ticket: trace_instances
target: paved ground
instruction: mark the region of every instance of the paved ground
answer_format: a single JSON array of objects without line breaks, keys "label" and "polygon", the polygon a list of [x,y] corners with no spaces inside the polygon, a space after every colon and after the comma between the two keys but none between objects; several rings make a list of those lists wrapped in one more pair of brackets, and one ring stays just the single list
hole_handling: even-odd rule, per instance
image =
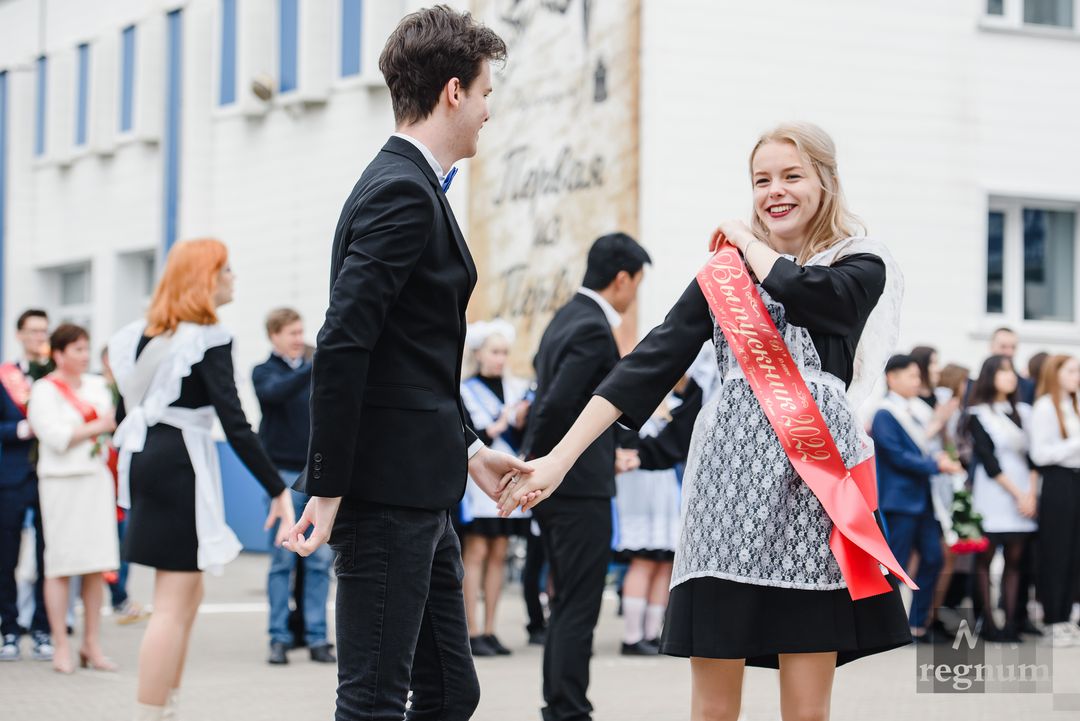
[{"label": "paved ground", "polygon": [[[187,721],[250,720],[327,721],[333,717],[334,669],[311,663],[302,651],[293,652],[289,667],[270,667],[264,663],[266,614],[263,591],[266,557],[245,556],[229,566],[225,578],[208,578],[208,596],[196,628],[188,666],[182,717]],[[833,720],[999,721],[1072,721],[1080,718],[1080,695],[1067,698],[1046,694],[931,695],[915,693],[916,663],[913,648],[905,648],[854,663],[838,671],[833,706]],[[136,658],[142,626],[119,627],[106,618],[104,640],[107,652],[122,665],[119,674],[80,671],[70,677],[60,677],[46,664],[24,661],[0,666],[0,721],[128,721],[134,697]],[[689,663],[676,658],[632,659],[617,655],[620,626],[611,601],[605,607],[598,635],[591,690],[596,721],[662,721],[688,718]],[[524,646],[523,608],[513,587],[501,612],[500,638],[516,652],[507,659],[477,659],[484,695],[475,721],[539,720],[540,649]],[[779,719],[776,672],[752,669],[747,672],[743,721],[775,721]],[[1080,647],[1054,652],[1055,691],[1080,694]],[[131,587],[135,598],[149,599],[149,572],[140,568],[133,571]]]}]

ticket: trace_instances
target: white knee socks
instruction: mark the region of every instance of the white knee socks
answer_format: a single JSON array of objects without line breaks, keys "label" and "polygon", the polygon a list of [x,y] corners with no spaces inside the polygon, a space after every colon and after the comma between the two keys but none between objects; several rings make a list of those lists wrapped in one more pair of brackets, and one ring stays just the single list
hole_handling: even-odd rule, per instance
[{"label": "white knee socks", "polygon": [[624,622],[624,631],[623,642],[631,646],[641,641],[645,638],[644,632],[647,601],[643,598],[624,596],[622,603]]}]

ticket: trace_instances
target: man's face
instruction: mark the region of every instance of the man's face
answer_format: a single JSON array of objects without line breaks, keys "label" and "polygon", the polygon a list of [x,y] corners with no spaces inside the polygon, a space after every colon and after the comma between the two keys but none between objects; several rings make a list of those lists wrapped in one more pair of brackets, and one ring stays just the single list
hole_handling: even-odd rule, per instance
[{"label": "man's face", "polygon": [[280,355],[293,359],[301,357],[305,350],[304,331],[303,322],[299,320],[282,327],[279,332],[272,335],[270,339],[275,351]]},{"label": "man's face", "polygon": [[918,365],[914,362],[903,368],[897,369],[887,374],[887,383],[889,390],[904,398],[913,398],[917,396],[921,386],[921,376]]},{"label": "man's face", "polygon": [[620,313],[625,313],[637,298],[637,293],[644,276],[644,266],[636,273],[632,276],[627,272],[620,272],[616,279],[616,292],[612,306]]},{"label": "man's face", "polygon": [[492,91],[492,80],[490,62],[484,61],[480,72],[467,89],[463,85],[458,91],[459,104],[457,108],[455,127],[459,145],[459,153],[464,159],[476,156],[479,132],[489,117],[488,97]]},{"label": "man's face", "polygon": [[38,316],[26,318],[22,328],[17,331],[16,336],[24,348],[24,352],[27,357],[36,359],[45,356],[48,339],[48,319]]},{"label": "man's face", "polygon": [[1015,355],[1017,350],[1018,340],[1016,334],[1008,331],[999,331],[991,337],[990,355],[1002,355],[1012,359]]}]

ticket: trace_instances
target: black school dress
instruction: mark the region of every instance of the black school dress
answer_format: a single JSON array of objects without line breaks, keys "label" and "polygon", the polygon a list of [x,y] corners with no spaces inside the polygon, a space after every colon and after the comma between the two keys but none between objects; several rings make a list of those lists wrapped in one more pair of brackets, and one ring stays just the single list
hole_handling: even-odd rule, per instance
[{"label": "black school dress", "polygon": [[[705,340],[714,340],[722,387],[698,415],[684,479],[682,524],[661,650],[670,656],[745,659],[748,665],[778,668],[778,654],[837,651],[837,664],[910,643],[911,637],[897,582],[890,576],[893,591],[853,602],[828,544],[833,524],[815,496],[795,472],[714,319],[696,281],[689,285],[663,323],[618,365],[595,392],[621,409],[623,424],[638,429],[694,359]],[[870,455],[863,432],[844,394],[853,377],[855,351],[863,329],[885,286],[885,264],[876,254],[852,253],[828,265],[801,266],[782,257],[758,289],[818,405],[849,469]]]},{"label": "black school dress", "polygon": [[[196,532],[196,487],[195,474],[181,430],[165,423],[149,426],[143,451],[132,455],[130,474],[131,505],[122,551],[123,558],[130,562],[170,571],[197,571],[198,538]],[[192,365],[190,374],[182,379],[179,396],[170,406],[192,409],[212,406],[231,446],[244,464],[272,498],[286,488],[244,415],[235,384],[232,347],[229,343],[208,348],[201,359]],[[122,400],[117,411],[117,423],[124,419],[125,409]],[[139,355],[150,339],[144,335],[137,345]]]}]

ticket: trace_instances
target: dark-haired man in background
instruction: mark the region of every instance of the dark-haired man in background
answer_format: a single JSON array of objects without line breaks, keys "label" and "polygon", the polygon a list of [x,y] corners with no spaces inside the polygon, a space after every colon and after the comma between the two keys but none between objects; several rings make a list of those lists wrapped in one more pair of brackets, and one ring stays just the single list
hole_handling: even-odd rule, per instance
[{"label": "dark-haired man in background", "polygon": [[[589,719],[592,707],[586,696],[594,632],[601,606],[607,568],[611,553],[612,521],[611,499],[615,496],[616,429],[610,428],[587,449],[566,476],[558,494],[534,510],[549,559],[554,589],[543,660],[544,721]],[[589,251],[583,287],[554,315],[542,338],[533,363],[537,374],[536,398],[530,412],[523,450],[526,459],[547,455],[567,432],[605,376],[613,369],[620,357],[613,331],[636,297],[650,255],[626,233],[614,233],[597,238]]]},{"label": "dark-haired man in background", "polygon": [[299,523],[290,531],[290,547],[307,556],[331,535],[337,558],[338,721],[404,719],[411,689],[410,721],[463,721],[471,717],[479,701],[479,686],[470,652],[461,581],[463,569],[451,511],[462,498],[468,476],[494,497],[506,473],[531,469],[513,456],[488,449],[467,427],[460,399],[460,376],[466,330],[465,309],[477,279],[475,265],[445,195],[456,161],[476,154],[478,135],[488,116],[487,95],[492,91],[490,62],[505,57],[505,42],[466,14],[441,5],[405,16],[387,42],[378,63],[389,87],[398,130],[363,173],[344,206],[335,235],[331,263],[331,298],[313,362],[310,438],[305,472],[297,489],[312,496]]},{"label": "dark-haired man in background", "polygon": [[44,545],[34,461],[34,434],[25,416],[31,383],[51,371],[51,361],[48,356],[48,317],[44,310],[30,309],[18,316],[16,336],[23,348],[24,356],[15,362],[0,364],[0,635],[0,661],[15,661],[21,657],[19,642],[22,631],[18,624],[17,589],[15,573],[20,551],[23,526],[28,512],[32,512],[35,531],[37,575],[33,591],[34,610],[30,630],[33,641],[33,659],[45,661],[53,660],[53,649],[44,601],[43,549]]}]

